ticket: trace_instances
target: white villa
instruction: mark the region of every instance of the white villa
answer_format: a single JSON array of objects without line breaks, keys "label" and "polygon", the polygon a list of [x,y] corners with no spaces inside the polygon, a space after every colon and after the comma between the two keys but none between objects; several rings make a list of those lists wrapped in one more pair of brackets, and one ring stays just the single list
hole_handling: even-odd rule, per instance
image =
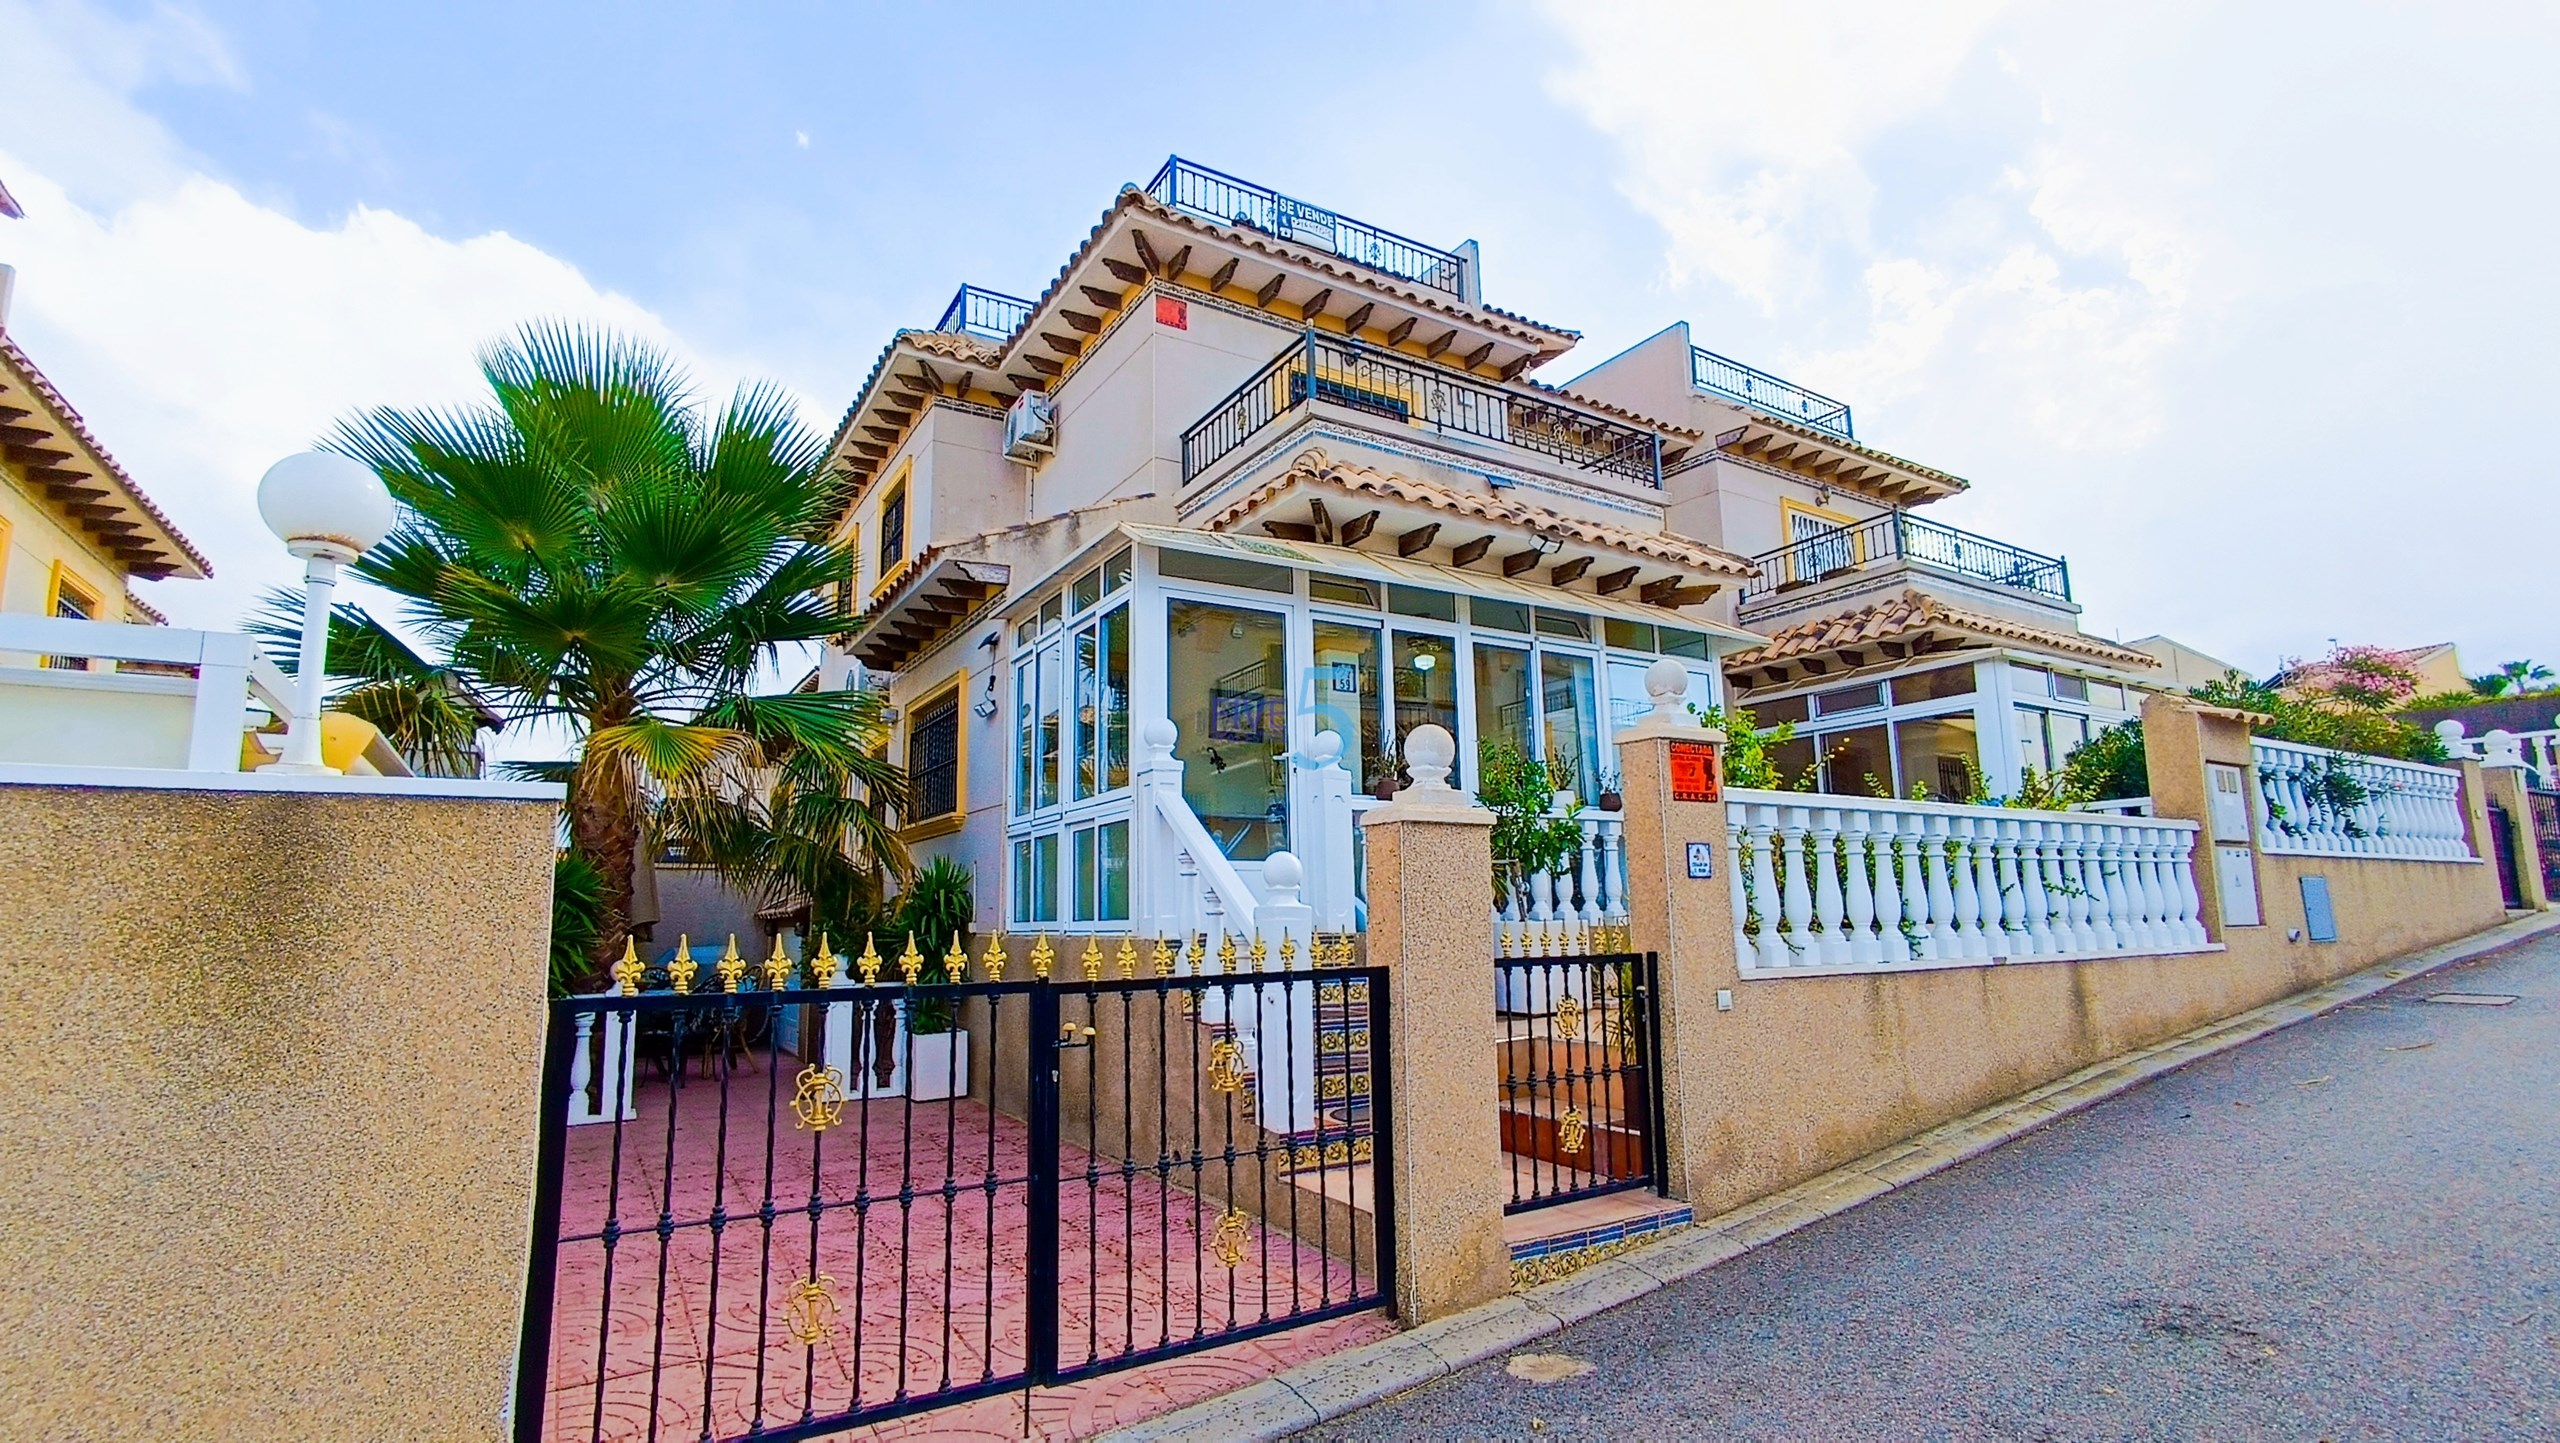
[{"label": "white villa", "polygon": [[[1565,766],[1586,802],[1609,788],[1613,731],[1649,706],[1641,677],[1664,656],[1687,665],[1693,703],[1743,702],[1763,723],[1799,723],[1786,763],[1831,792],[1963,797],[1976,767],[1995,794],[2137,709],[2152,658],[2079,632],[2064,562],[1924,520],[1915,510],[1968,484],[1857,440],[1848,406],[1702,349],[1677,324],[1561,386],[1528,379],[1567,354],[1578,335],[1485,303],[1477,245],[1430,246],[1175,158],[1145,188],[1126,187],[1036,300],[963,286],[934,327],[895,334],[836,432],[831,459],[856,485],[840,527],[864,562],[818,684],[885,686],[899,715],[896,752],[915,780],[915,852],[955,854],[980,878],[979,917],[1015,931],[1189,929],[1198,907],[1246,909],[1267,891],[1262,862],[1285,848],[1304,863],[1318,927],[1357,925],[1354,810],[1374,804],[1408,728],[1436,722],[1458,738],[1460,786],[1495,737]],[[1614,819],[1594,807],[1579,906],[1586,917],[1616,913]],[[1148,756],[1149,720],[1172,722],[1171,756]]]}]

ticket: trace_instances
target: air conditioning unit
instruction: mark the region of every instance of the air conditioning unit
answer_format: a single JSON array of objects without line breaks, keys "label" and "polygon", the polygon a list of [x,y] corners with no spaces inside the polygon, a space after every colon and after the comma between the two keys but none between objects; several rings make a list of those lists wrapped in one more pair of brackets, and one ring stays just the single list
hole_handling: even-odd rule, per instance
[{"label": "air conditioning unit", "polygon": [[1010,458],[1028,463],[1053,455],[1056,450],[1055,399],[1045,392],[1024,390],[1009,407],[1006,418],[1005,453]]}]

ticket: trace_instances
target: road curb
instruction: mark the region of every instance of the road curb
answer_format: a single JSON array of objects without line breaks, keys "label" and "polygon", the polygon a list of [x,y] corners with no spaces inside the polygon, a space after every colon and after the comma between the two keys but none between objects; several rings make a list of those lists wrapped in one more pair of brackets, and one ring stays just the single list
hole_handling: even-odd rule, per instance
[{"label": "road curb", "polygon": [[2519,917],[2471,936],[2391,960],[2087,1067],[1911,1137],[1786,1189],[1666,1234],[1645,1247],[1494,1302],[1299,1366],[1240,1390],[1103,1435],[1111,1443],[1281,1439],[1517,1348],[1974,1157],[2183,1066],[2221,1053],[2425,975],[2560,930],[2560,912]]}]

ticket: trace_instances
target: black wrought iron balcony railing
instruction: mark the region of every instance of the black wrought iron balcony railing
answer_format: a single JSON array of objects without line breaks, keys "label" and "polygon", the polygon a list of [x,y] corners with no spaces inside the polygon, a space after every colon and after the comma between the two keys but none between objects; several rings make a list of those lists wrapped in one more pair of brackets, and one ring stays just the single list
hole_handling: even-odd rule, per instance
[{"label": "black wrought iron balcony railing", "polygon": [[1700,389],[1737,400],[1847,439],[1855,439],[1849,405],[1704,349],[1692,347],[1693,384]]},{"label": "black wrought iron balcony railing", "polygon": [[965,283],[957,291],[933,329],[943,333],[965,332],[1001,342],[1009,340],[1024,324],[1034,307],[1033,302]]},{"label": "black wrought iron balcony railing", "polygon": [[1831,529],[1754,558],[1757,576],[1745,585],[1740,598],[1743,606],[1777,593],[1900,559],[1946,570],[1968,578],[2068,603],[2071,599],[2067,562],[1926,520],[1896,510],[1853,525]]},{"label": "black wrought iron balcony railing", "polygon": [[1159,201],[1218,223],[1252,228],[1462,299],[1466,296],[1465,259],[1453,252],[1433,247],[1173,156],[1149,183],[1147,193]]},{"label": "black wrought iron balcony railing", "polygon": [[1186,483],[1246,444],[1253,435],[1312,399],[1416,428],[1509,444],[1658,490],[1661,484],[1661,446],[1657,434],[1537,396],[1524,395],[1353,342],[1310,332],[1222,400],[1183,434],[1183,475]]}]

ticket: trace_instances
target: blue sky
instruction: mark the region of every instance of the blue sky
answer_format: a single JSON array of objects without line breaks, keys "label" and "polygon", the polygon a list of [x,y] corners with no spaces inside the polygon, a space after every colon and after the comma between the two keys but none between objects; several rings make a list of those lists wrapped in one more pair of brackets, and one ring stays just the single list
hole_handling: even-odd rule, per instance
[{"label": "blue sky", "polygon": [[929,323],[959,281],[1036,294],[1121,183],[1140,182],[1173,150],[1431,242],[1481,241],[1489,301],[1586,332],[1556,380],[1679,318],[1707,344],[1853,402],[1862,438],[1975,481],[1944,518],[2070,560],[2091,629],[2128,638],[2162,630],[2256,670],[2341,640],[2461,643],[2472,666],[2545,653],[2560,584],[2526,545],[2553,499],[2546,430],[2560,297],[2546,262],[2560,149],[2553,7],[2006,3],[1329,5],[1213,12],[1194,7],[554,6],[0,3],[0,172],[31,214],[0,226],[0,257],[21,272],[12,327],[142,482],[216,558],[218,582],[151,592],[181,622],[226,625],[255,588],[291,574],[244,504],[260,468],[356,405],[467,400],[470,347],[528,314],[585,315],[662,339],[714,389],[751,374],[783,380],[828,427],[895,326]]}]

